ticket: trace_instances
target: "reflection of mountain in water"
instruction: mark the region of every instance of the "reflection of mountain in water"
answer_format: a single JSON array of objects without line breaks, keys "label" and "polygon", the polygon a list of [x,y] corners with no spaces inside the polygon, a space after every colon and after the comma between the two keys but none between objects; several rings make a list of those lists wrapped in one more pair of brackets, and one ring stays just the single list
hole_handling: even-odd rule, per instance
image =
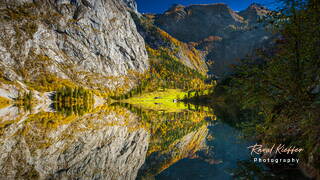
[{"label": "reflection of mountain in water", "polygon": [[[1,126],[0,147],[2,154],[0,161],[0,168],[2,171],[0,179],[46,179],[50,178],[57,179],[65,178],[74,179],[135,179],[138,170],[144,162],[148,146],[148,135],[147,131],[141,128],[136,128],[135,120],[137,117],[125,109],[121,108],[105,107],[100,109],[96,109],[94,113],[89,113],[81,117],[73,115],[67,117],[57,113],[45,112],[24,116],[11,124],[12,125]],[[14,112],[12,118],[16,118]]]},{"label": "reflection of mountain in water", "polygon": [[208,134],[208,120],[215,119],[215,116],[211,113],[207,111],[200,111],[204,108],[198,108],[190,110],[186,110],[173,112],[149,110],[138,108],[129,104],[124,104],[120,103],[119,105],[127,108],[134,112],[140,114],[141,120],[141,124],[148,129],[151,135],[149,144],[148,155],[145,163],[139,171],[138,179],[144,179],[151,178],[155,176],[178,161],[185,158],[196,158],[198,151],[206,150],[206,138]]},{"label": "reflection of mountain in water", "polygon": [[52,110],[42,111],[21,112],[17,107],[9,107],[0,110],[0,150],[2,154],[0,158],[1,179],[127,179],[136,179],[139,170],[140,177],[154,176],[179,160],[188,157],[193,157],[196,152],[205,148],[205,139],[208,133],[206,117],[215,117],[208,112],[190,110],[174,112],[154,111],[139,109],[129,105],[120,104],[112,106],[102,106],[91,109],[84,113],[77,113],[78,109],[66,113],[66,111],[54,112]]},{"label": "reflection of mountain in water", "polygon": [[171,144],[170,144],[165,148],[155,152],[151,153],[147,158],[145,163],[139,171],[138,179],[148,179],[153,177],[157,175],[161,172],[180,160],[186,158],[195,158],[198,151],[206,150],[206,138],[208,134],[208,130],[206,125],[205,125],[196,130],[187,134],[180,139],[178,139]]}]

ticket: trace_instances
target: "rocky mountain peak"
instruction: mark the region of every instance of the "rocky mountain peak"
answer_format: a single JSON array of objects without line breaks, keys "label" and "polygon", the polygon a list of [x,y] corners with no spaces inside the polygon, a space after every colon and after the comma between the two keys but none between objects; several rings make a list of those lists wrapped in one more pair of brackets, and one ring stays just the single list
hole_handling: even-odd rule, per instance
[{"label": "rocky mountain peak", "polygon": [[266,8],[262,5],[258,3],[253,3],[247,8],[254,9],[263,9]]},{"label": "rocky mountain peak", "polygon": [[174,37],[182,41],[187,42],[194,42],[202,40],[206,38],[211,35],[217,34],[221,30],[231,24],[234,25],[238,25],[243,22],[243,18],[236,13],[225,4],[221,3],[217,3],[213,4],[197,4],[188,6],[176,5],[172,6],[169,10],[162,14],[157,15],[155,22],[158,26],[168,32]]},{"label": "rocky mountain peak", "polygon": [[227,4],[221,3],[215,3],[211,4],[197,4],[189,6],[188,9],[192,10],[193,11],[203,11],[204,13],[208,13],[224,15],[232,15],[230,16],[234,18],[234,16],[235,12],[231,9],[229,8]]},{"label": "rocky mountain peak", "polygon": [[172,13],[176,12],[180,10],[182,10],[186,7],[180,4],[174,4],[164,13]]},{"label": "rocky mountain peak", "polygon": [[127,5],[127,6],[136,12],[138,12],[137,8],[137,4],[135,0],[123,0]]},{"label": "rocky mountain peak", "polygon": [[267,14],[271,11],[267,9],[267,8],[262,5],[257,3],[252,3],[248,8],[244,10],[239,12],[239,15],[243,17],[249,21],[254,22],[255,22],[260,18],[267,15]]},{"label": "rocky mountain peak", "polygon": [[205,8],[205,10],[213,10],[228,11],[230,9],[227,4],[223,3],[213,3],[209,4],[197,4],[191,5],[188,7],[193,8]]}]

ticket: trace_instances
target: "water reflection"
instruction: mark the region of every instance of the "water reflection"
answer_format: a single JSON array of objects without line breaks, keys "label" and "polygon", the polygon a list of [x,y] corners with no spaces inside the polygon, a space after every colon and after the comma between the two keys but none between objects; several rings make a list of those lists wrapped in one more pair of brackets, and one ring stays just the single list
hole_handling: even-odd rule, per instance
[{"label": "water reflection", "polygon": [[16,106],[7,107],[0,110],[0,150],[2,154],[0,158],[1,179],[60,179],[64,178],[71,179],[136,179],[139,171],[139,177],[155,176],[179,160],[185,158],[195,158],[198,151],[205,151],[207,147],[205,141],[208,134],[207,126],[210,119],[214,119],[214,115],[200,107],[182,111],[168,112],[164,110],[156,111],[143,109],[127,104],[118,103],[111,105],[105,105],[97,107],[73,104],[67,106],[59,104],[53,104],[46,108],[34,108],[28,112]]},{"label": "water reflection", "polygon": [[234,179],[232,172],[232,169],[237,167],[237,161],[241,160],[245,160],[249,158],[249,154],[247,150],[247,146],[249,143],[240,141],[238,140],[239,133],[238,131],[227,125],[219,122],[212,124],[208,127],[208,133],[214,136],[211,138],[207,138],[206,141],[209,151],[209,153],[198,153],[198,159],[188,158],[184,159],[175,164],[164,171],[155,178],[158,179],[191,179],[189,180],[198,179]]},{"label": "water reflection", "polygon": [[1,112],[1,124],[0,139],[0,149],[1,153],[0,166],[1,171],[0,179],[59,179],[63,178],[74,179],[135,179],[138,171],[144,162],[147,151],[149,136],[147,131],[139,126],[136,122],[137,117],[125,108],[104,106],[98,107],[82,116],[74,114],[68,116],[62,113],[46,112],[41,111],[33,114],[24,113],[19,113],[18,107],[11,107]]},{"label": "water reflection", "polygon": [[[133,179],[191,179],[247,179],[253,176],[257,179],[261,179],[278,177],[291,178],[290,173],[283,175],[273,174],[266,168],[252,163],[247,147],[254,143],[241,140],[238,138],[241,134],[238,130],[220,121],[217,121],[212,109],[203,106],[188,104],[176,103],[176,107],[171,107],[162,106],[156,110],[144,105],[117,102],[110,105],[95,106],[91,103],[76,103],[52,104],[47,107],[37,106],[25,110],[19,106],[11,106],[0,109],[0,166],[1,172],[0,179]],[[294,177],[298,177],[295,173]]]},{"label": "water reflection", "polygon": [[185,158],[197,158],[197,152],[203,151],[207,151],[206,140],[208,133],[208,124],[216,117],[209,111],[204,111],[205,108],[197,106],[196,108],[191,108],[192,105],[186,106],[190,107],[187,111],[181,104],[181,109],[173,112],[170,108],[167,112],[164,108],[162,111],[157,111],[146,109],[142,109],[136,106],[124,103],[116,103],[113,105],[125,107],[136,113],[141,117],[140,122],[150,133],[151,137],[150,138],[146,161],[140,170],[139,169],[138,179],[145,179],[152,178],[178,161]]}]

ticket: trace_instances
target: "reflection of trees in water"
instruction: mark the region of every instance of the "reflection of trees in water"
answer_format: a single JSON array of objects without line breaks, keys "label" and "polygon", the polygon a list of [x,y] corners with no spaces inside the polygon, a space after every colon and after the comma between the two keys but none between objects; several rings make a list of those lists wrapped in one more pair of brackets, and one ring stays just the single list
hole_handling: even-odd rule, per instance
[{"label": "reflection of trees in water", "polygon": [[[37,179],[42,176],[46,179],[77,179],[82,178],[89,179],[93,179],[99,175],[102,179],[112,179],[122,177],[133,177],[128,179],[134,179],[138,170],[144,162],[148,144],[148,135],[146,131],[137,125],[135,125],[136,116],[125,108],[121,107],[102,106],[95,108],[88,113],[81,116],[75,114],[67,115],[62,113],[52,112],[38,112],[34,114],[24,114],[23,117],[15,121],[8,125],[0,126],[0,149],[3,153],[3,157],[0,161],[0,168],[2,171],[0,179],[28,179]],[[124,165],[123,160],[131,162]]]},{"label": "reflection of trees in water", "polygon": [[25,112],[30,112],[32,111],[33,103],[33,95],[31,90],[30,92],[26,92],[22,93],[18,92],[18,94],[17,98],[14,99],[14,105],[20,109],[18,110],[23,110]]},{"label": "reflection of trees in water", "polygon": [[32,113],[32,111],[33,105],[30,103],[26,103],[28,104],[15,104],[14,106],[18,107],[19,111],[22,112],[27,112]]},{"label": "reflection of trees in water", "polygon": [[[94,97],[92,92],[83,88],[79,88],[63,87],[50,95],[50,99],[54,102],[50,106],[51,109],[59,113],[61,113],[67,116],[73,115],[79,115],[81,116],[89,112],[93,109],[94,101]],[[18,107],[22,114],[27,112],[32,114],[33,107],[37,106],[37,101],[33,97],[32,91],[25,93],[19,93],[17,98],[14,101],[14,106]]]},{"label": "reflection of trees in water", "polygon": [[194,131],[207,124],[206,117],[211,117],[213,120],[214,115],[209,112],[201,111],[199,106],[198,111],[190,111],[172,112],[160,111],[148,110],[142,109],[130,104],[124,103],[115,103],[112,105],[125,107],[132,112],[137,114],[140,118],[140,122],[141,126],[145,128],[150,132],[151,136],[151,140],[149,146],[148,154],[165,149],[176,140],[180,139],[187,134]]},{"label": "reflection of trees in water", "polygon": [[[208,134],[208,129],[206,124],[202,125],[204,126],[199,127],[195,130],[186,134],[182,138],[177,139],[161,149],[158,149],[153,152],[147,156],[145,163],[139,171],[138,175],[138,179],[148,179],[148,177],[153,177],[157,175],[175,163],[185,158],[191,158],[189,159],[199,158],[198,151],[205,152],[207,148],[206,143],[206,138]],[[158,139],[162,139],[161,137]]]},{"label": "reflection of trees in water", "polygon": [[[58,167],[51,167],[47,166],[46,162],[58,162],[53,157],[60,157],[60,154],[64,154],[65,150],[69,148],[76,150],[69,156],[84,156],[77,151],[78,144],[85,145],[95,141],[97,136],[101,136],[100,141],[106,144],[113,142],[118,145],[118,140],[113,141],[110,137],[105,138],[106,132],[110,131],[110,136],[126,141],[137,142],[134,144],[124,142],[123,150],[125,151],[128,147],[134,149],[136,145],[142,149],[147,150],[147,142],[149,146],[148,152],[144,152],[148,157],[148,162],[155,162],[154,166],[150,166],[146,164],[148,169],[146,173],[156,174],[181,159],[187,157],[195,157],[194,154],[204,146],[208,130],[205,117],[212,115],[208,112],[194,111],[171,112],[146,110],[140,109],[130,105],[104,106],[93,108],[89,105],[72,103],[56,103],[52,105],[56,112],[33,112],[36,114],[27,114],[24,120],[19,124],[14,122],[10,125],[4,127],[1,139],[6,139],[12,128],[16,129],[15,136],[10,136],[12,141],[22,142],[15,146],[16,150],[13,152],[9,149],[11,156],[14,160],[19,159],[20,164],[4,169],[5,173],[13,172],[13,169],[23,167],[25,172],[31,172],[30,176],[36,176],[39,172],[34,168],[35,162],[32,162],[29,166],[24,155],[20,156],[27,148],[33,158],[37,158],[37,153],[41,154],[43,159],[39,159],[41,168],[45,167],[49,169]],[[135,135],[141,139],[144,144],[140,143],[126,135],[121,139],[122,132],[125,132],[132,136]],[[145,155],[139,160],[140,155],[130,155],[129,151],[125,155],[132,156],[143,163]],[[81,137],[88,137],[93,136],[88,141],[80,142]],[[93,161],[97,157],[105,153],[99,153],[91,157]],[[100,149],[101,147],[93,145],[92,150]],[[3,162],[7,164],[12,163],[10,158]],[[150,140],[145,130],[151,134]],[[23,174],[16,174],[17,178],[23,176]],[[91,143],[98,146],[101,143]],[[83,113],[78,111],[83,109]],[[110,167],[115,166],[110,163]],[[85,136],[81,133],[86,132]],[[88,165],[87,169],[91,169]],[[64,161],[69,163],[69,160]],[[27,179],[33,179],[28,177]]]},{"label": "reflection of trees in water", "polygon": [[90,112],[93,108],[94,100],[93,95],[90,90],[86,90],[82,88],[75,88],[73,89],[69,87],[64,87],[56,92],[53,97],[54,102],[53,105],[53,109],[56,111],[66,115],[69,116],[73,114],[79,115],[83,115],[88,112]]},{"label": "reflection of trees in water", "polygon": [[60,113],[65,114],[63,115],[69,116],[73,114],[82,116],[83,115],[86,113],[90,112],[93,108],[93,104],[87,102],[80,104],[67,104],[56,102],[52,104],[53,109],[57,112]]},{"label": "reflection of trees in water", "polygon": [[127,103],[115,103],[112,105],[125,107],[140,117],[140,124],[148,130],[151,134],[148,151],[148,155],[145,163],[139,173],[140,178],[147,176],[154,176],[170,166],[174,163],[186,157],[193,158],[197,157],[196,152],[205,149],[205,140],[208,134],[208,120],[210,116],[213,120],[215,116],[209,112],[203,111],[203,107],[199,106],[196,107],[189,105],[189,110],[177,112],[172,112],[149,110],[143,109]]}]

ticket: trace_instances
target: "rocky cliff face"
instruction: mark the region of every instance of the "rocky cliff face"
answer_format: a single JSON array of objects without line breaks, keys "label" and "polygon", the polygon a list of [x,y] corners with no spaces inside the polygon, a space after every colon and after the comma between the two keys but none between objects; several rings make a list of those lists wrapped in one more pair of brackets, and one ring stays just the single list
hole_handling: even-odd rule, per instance
[{"label": "rocky cliff face", "polygon": [[116,76],[127,75],[129,71],[143,72],[148,66],[147,55],[143,38],[139,34],[133,21],[127,9],[127,4],[134,9],[136,8],[134,1],[104,0],[47,0],[43,1],[21,0],[16,0],[12,1],[0,1],[0,64],[1,76],[10,81],[17,81],[31,82],[48,75],[63,79],[68,79],[79,84],[89,87],[101,84],[106,87],[112,86],[107,77]]},{"label": "rocky cliff face", "polygon": [[156,24],[173,36],[182,41],[191,43],[198,49],[203,50],[208,52],[206,59],[209,62],[213,62],[214,64],[211,68],[212,73],[221,76],[230,72],[230,64],[237,64],[239,59],[243,58],[247,55],[252,55],[255,49],[263,46],[268,43],[271,36],[257,20],[267,15],[269,11],[260,5],[253,4],[247,9],[238,13],[232,10],[226,4],[210,4],[208,5],[193,5],[186,7],[179,5],[175,5],[163,14],[157,15],[155,19]]},{"label": "rocky cliff face", "polygon": [[127,5],[127,6],[133,10],[133,11],[138,12],[137,8],[137,4],[135,0],[124,0],[124,1]]}]

